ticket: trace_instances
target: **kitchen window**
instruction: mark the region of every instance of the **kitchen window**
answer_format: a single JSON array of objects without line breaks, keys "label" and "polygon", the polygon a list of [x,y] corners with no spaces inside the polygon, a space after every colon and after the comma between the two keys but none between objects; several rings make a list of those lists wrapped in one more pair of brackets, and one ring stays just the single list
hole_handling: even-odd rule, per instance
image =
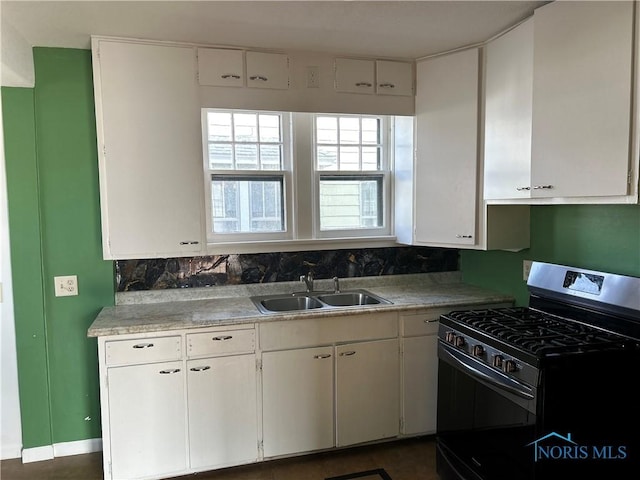
[{"label": "kitchen window", "polygon": [[219,109],[203,109],[204,163],[206,194],[208,243],[245,245],[286,241],[312,242],[316,240],[365,238],[389,241],[391,237],[390,216],[392,201],[390,185],[391,168],[390,145],[392,117],[365,115],[319,114]]}]

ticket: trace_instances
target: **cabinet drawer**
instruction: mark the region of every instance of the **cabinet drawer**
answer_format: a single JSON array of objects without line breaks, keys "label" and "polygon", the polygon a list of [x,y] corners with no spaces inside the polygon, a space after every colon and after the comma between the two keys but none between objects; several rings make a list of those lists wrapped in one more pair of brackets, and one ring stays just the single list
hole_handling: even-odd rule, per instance
[{"label": "cabinet drawer", "polygon": [[412,336],[433,334],[437,333],[439,325],[439,316],[449,311],[450,310],[438,309],[435,310],[431,310],[423,313],[410,315],[402,315],[401,318],[404,330],[403,336]]},{"label": "cabinet drawer", "polygon": [[113,341],[105,342],[106,361],[106,365],[130,364],[156,362],[159,361],[180,360],[182,355],[181,340],[180,336],[170,336],[172,337],[149,338],[142,338],[129,340]]},{"label": "cabinet drawer", "polygon": [[220,355],[255,352],[255,330],[251,329],[241,330],[219,331],[205,333],[187,334],[187,348],[188,356],[192,357],[206,355]]}]

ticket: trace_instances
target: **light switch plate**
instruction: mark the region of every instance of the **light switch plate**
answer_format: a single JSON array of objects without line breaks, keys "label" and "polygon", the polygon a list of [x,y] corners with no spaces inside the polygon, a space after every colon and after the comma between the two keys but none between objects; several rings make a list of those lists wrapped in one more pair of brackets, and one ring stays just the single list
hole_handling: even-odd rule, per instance
[{"label": "light switch plate", "polygon": [[58,276],[54,277],[55,291],[55,297],[66,296],[73,296],[78,295],[78,284],[76,275],[72,275],[70,276]]}]

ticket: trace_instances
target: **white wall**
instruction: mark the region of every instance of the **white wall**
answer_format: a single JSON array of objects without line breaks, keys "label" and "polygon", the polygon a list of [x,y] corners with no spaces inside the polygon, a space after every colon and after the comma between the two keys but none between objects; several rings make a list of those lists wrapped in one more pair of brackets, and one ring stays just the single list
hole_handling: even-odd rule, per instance
[{"label": "white wall", "polygon": [[0,290],[0,414],[0,459],[20,458],[22,445],[16,350],[10,258],[9,251],[9,235],[5,163],[2,112],[2,98],[0,92]]},{"label": "white wall", "polygon": [[[32,47],[16,29],[4,19],[0,23],[0,81],[2,86],[25,87],[34,88],[35,78]],[[2,12],[0,3],[0,16]]]}]

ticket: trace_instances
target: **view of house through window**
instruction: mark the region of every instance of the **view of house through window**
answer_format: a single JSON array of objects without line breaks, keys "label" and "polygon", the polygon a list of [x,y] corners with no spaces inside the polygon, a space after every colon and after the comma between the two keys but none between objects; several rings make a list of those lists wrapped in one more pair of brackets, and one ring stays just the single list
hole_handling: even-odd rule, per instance
[{"label": "view of house through window", "polygon": [[[389,233],[387,214],[390,208],[387,118],[367,115],[295,114],[280,112],[206,109],[202,112],[205,142],[205,173],[207,180],[208,241],[239,241],[293,239],[292,231],[298,215],[313,215],[314,229],[321,236],[341,237],[359,235],[385,235]],[[303,213],[293,209],[293,192],[298,196],[308,196],[306,204],[313,206],[313,211]],[[295,174],[296,168],[310,172],[307,180]],[[313,238],[313,232],[307,232],[305,238]],[[290,145],[292,137],[299,145]],[[294,158],[290,152],[296,152],[299,158]]]}]

